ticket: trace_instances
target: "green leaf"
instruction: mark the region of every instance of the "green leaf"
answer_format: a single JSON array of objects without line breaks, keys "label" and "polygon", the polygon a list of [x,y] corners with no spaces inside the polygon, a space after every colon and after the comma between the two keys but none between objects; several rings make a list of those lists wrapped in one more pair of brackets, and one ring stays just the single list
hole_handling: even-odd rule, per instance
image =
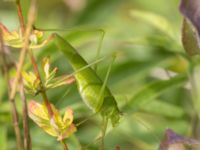
[{"label": "green leaf", "polygon": [[177,118],[182,117],[184,113],[183,109],[181,107],[177,106],[174,105],[163,101],[158,100],[154,100],[156,101],[153,101],[149,103],[147,104],[149,105],[143,105],[143,107],[141,109],[147,112],[148,112],[161,115],[166,117],[170,117]]},{"label": "green leaf", "polygon": [[1,132],[0,137],[0,149],[3,150],[7,150],[7,130],[6,126],[1,125],[0,128],[0,134]]},{"label": "green leaf", "polygon": [[0,86],[1,90],[0,91],[0,103],[3,99],[3,96],[6,90],[5,86],[6,88],[6,84],[5,79],[4,81],[2,77],[0,77],[0,84],[1,82]]},{"label": "green leaf", "polygon": [[130,100],[126,106],[125,104],[124,110],[129,112],[133,112],[137,110],[142,107],[142,106],[147,104],[149,102],[156,99],[159,96],[166,91],[173,88],[178,87],[179,87],[185,83],[186,79],[187,79],[185,75],[180,75],[178,76],[177,76],[168,80],[162,80],[156,81],[145,86],[137,92],[134,95]]},{"label": "green leaf", "polygon": [[76,150],[80,149],[81,149],[81,145],[78,138],[77,138],[74,134],[70,136],[68,140],[68,143],[69,149],[75,149],[73,150],[78,149]]},{"label": "green leaf", "polygon": [[155,14],[151,12],[136,10],[131,10],[130,14],[131,16],[131,17],[140,19],[153,26],[161,31],[166,34],[173,37],[173,32],[172,27],[168,20],[162,16],[157,14]]},{"label": "green leaf", "polygon": [[9,113],[10,113],[11,107],[10,106],[10,102],[6,101],[7,102],[3,102],[0,104],[1,110],[0,108],[0,113],[6,113],[4,112]]}]

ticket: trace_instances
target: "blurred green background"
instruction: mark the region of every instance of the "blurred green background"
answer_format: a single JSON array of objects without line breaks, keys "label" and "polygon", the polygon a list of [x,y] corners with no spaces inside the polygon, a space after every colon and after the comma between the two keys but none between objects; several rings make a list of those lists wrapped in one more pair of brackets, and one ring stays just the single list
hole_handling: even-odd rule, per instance
[{"label": "blurred green background", "polygon": [[[102,46],[101,56],[107,56],[107,59],[98,64],[98,75],[104,79],[108,66],[112,59],[109,54],[116,52],[117,56],[109,78],[108,85],[115,97],[123,114],[120,124],[116,128],[109,127],[105,140],[106,150],[114,150],[118,144],[122,150],[156,150],[166,128],[171,128],[181,134],[195,137],[193,125],[196,113],[194,105],[198,106],[199,102],[193,102],[189,86],[185,86],[188,79],[187,73],[191,62],[185,54],[181,42],[181,25],[182,17],[178,11],[179,0],[82,0],[39,0],[38,7],[37,19],[35,23],[36,27],[47,29],[55,28],[62,29],[74,29],[71,31],[59,32],[76,47],[81,54],[89,62],[93,62],[95,58],[100,36],[100,32],[91,32],[92,29],[99,28],[103,29],[106,34]],[[64,86],[49,91],[48,96],[52,103],[64,113],[65,107],[73,107],[76,124],[86,118],[90,118],[78,127],[78,131],[71,137],[67,140],[70,150],[79,150],[81,146],[88,150],[98,150],[98,142],[94,141],[101,128],[100,116],[89,117],[92,113],[82,101],[75,84],[69,87]],[[0,81],[0,150],[16,150],[15,138],[10,115],[10,109],[6,93],[5,82],[1,73]],[[35,50],[34,53],[37,57],[37,61],[40,66],[43,57],[50,56],[52,62],[52,66],[57,66],[59,69],[58,75],[66,74],[73,72],[64,57],[57,51],[55,46],[51,43],[43,49]],[[30,127],[32,142],[32,149],[37,150],[50,149],[48,150],[63,149],[58,142],[40,129],[30,119]],[[18,29],[19,25],[18,18],[14,1],[10,0],[5,0],[0,2],[0,21],[11,30]],[[21,100],[18,95],[16,100],[20,117],[20,126],[22,130]],[[29,7],[29,1],[21,0],[23,11],[25,18]],[[33,99],[41,102],[41,96],[33,97],[27,94],[28,100]],[[17,60],[19,51],[14,48],[12,58]],[[84,32],[79,31],[82,28],[89,30]],[[46,35],[51,34],[47,31]]]}]

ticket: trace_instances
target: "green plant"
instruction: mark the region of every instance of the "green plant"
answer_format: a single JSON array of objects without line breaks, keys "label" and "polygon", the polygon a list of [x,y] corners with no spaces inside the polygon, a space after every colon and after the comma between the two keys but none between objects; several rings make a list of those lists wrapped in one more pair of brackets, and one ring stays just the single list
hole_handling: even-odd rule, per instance
[{"label": "green plant", "polygon": [[[199,65],[199,56],[190,56],[198,53],[198,45],[195,41],[196,35],[192,32],[190,23],[186,18],[183,24],[183,48],[179,40],[180,20],[180,15],[175,7],[178,3],[174,1],[166,4],[170,7],[168,11],[164,0],[152,0],[150,4],[140,0],[109,1],[103,0],[86,1],[87,5],[80,14],[65,13],[67,8],[63,10],[59,1],[39,1],[39,21],[35,21],[37,11],[35,2],[31,3],[31,7],[26,24],[23,17],[28,5],[24,0],[21,9],[20,1],[16,1],[20,25],[20,31],[9,32],[7,25],[0,24],[1,32],[1,54],[0,65],[3,71],[0,75],[0,103],[1,107],[0,112],[0,132],[0,149],[5,150],[6,146],[10,149],[44,149],[61,149],[55,138],[62,144],[63,148],[72,150],[83,149],[95,150],[99,148],[109,150],[114,148],[119,149],[125,149],[152,150],[157,148],[162,135],[166,128],[171,128],[182,135],[192,136],[197,139],[199,135],[198,115],[199,109],[198,79],[195,75]],[[82,81],[86,81],[91,89],[95,94],[93,98],[83,99],[93,111],[92,113],[81,99],[84,92],[77,91],[76,84],[83,85]],[[54,10],[49,11],[49,8],[61,8],[53,18],[44,16],[46,10],[50,15]],[[48,27],[59,26],[59,20],[65,22],[59,31],[49,30]],[[9,109],[13,112],[14,128],[10,127]],[[96,24],[105,30],[88,27],[84,24]],[[107,101],[102,98],[107,91],[113,100]],[[108,118],[118,125],[113,128],[109,122],[106,130],[106,123]],[[103,111],[104,106],[111,114],[117,114],[117,119]],[[12,16],[6,11],[3,22],[7,20]],[[85,78],[88,73],[92,74],[88,80],[80,79],[81,74]],[[94,89],[91,83],[97,79],[99,84]],[[77,60],[69,56],[69,51],[75,53]],[[81,60],[81,66],[71,69],[70,65],[75,66]],[[17,143],[14,142],[13,133],[11,129],[15,130]],[[118,124],[119,109],[123,114]],[[29,122],[27,117],[28,113],[34,122]],[[169,138],[168,144],[170,148],[170,142],[174,142],[174,138]],[[10,99],[12,108],[9,108],[7,99]],[[105,102],[112,102],[112,106],[104,105]],[[117,59],[111,57],[113,53],[117,53]],[[105,118],[102,126],[102,121],[98,114]],[[31,139],[30,139],[28,123],[30,123]],[[35,99],[26,104],[26,99]],[[3,87],[9,85],[8,91]],[[68,26],[79,26],[72,29]],[[53,137],[46,135],[41,129]],[[37,124],[40,128],[35,127],[33,123]],[[118,110],[112,113],[111,109]],[[24,145],[21,143],[24,136]],[[104,43],[102,42],[106,31]],[[97,47],[97,51],[91,51]],[[68,63],[64,63],[67,57]],[[100,129],[104,132],[99,134]],[[71,16],[66,18],[65,14]],[[23,129],[20,128],[23,122]],[[184,53],[184,48],[188,53]],[[188,83],[192,85],[190,89]],[[62,53],[56,50],[60,49]],[[5,95],[7,91],[9,96]]]}]

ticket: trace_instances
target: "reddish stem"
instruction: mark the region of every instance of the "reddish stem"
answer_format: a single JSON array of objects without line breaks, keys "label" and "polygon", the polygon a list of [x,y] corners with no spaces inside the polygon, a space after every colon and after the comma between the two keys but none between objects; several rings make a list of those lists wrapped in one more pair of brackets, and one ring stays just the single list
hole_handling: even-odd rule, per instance
[{"label": "reddish stem", "polygon": [[24,35],[25,31],[25,26],[24,17],[23,17],[21,5],[20,0],[16,0],[17,10],[20,24],[20,28],[23,35]]},{"label": "reddish stem", "polygon": [[43,98],[45,105],[47,108],[49,116],[49,118],[53,118],[54,114],[53,115],[53,111],[52,109],[49,101],[45,90],[41,79],[39,71],[36,60],[35,59],[31,49],[29,49],[28,52],[31,59],[32,65],[33,65],[34,71],[38,79],[39,79],[41,84],[40,83],[41,94]]},{"label": "reddish stem", "polygon": [[63,139],[61,142],[63,146],[64,150],[69,150],[67,145],[64,141]]}]

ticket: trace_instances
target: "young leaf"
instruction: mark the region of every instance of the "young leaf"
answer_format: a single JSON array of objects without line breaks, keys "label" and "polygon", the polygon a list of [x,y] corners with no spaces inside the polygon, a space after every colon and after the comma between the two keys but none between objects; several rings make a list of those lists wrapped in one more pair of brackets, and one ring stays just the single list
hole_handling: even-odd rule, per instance
[{"label": "young leaf", "polygon": [[31,94],[33,95],[37,95],[40,90],[40,81],[33,72],[28,72],[30,73],[24,72],[22,72],[23,80],[25,87],[26,92]]},{"label": "young leaf", "polygon": [[[14,31],[10,32],[4,25],[0,23],[0,29],[2,30],[3,36],[4,41],[6,45],[11,47],[18,48],[22,48],[24,45],[24,37],[22,36],[20,32]],[[50,35],[47,39],[43,40],[43,32],[37,30],[33,30],[31,35],[30,36],[30,42],[29,47],[33,49],[38,48],[44,47],[51,39],[52,38]]]},{"label": "young leaf", "polygon": [[45,88],[48,89],[55,88],[63,85],[67,85],[73,83],[75,81],[73,76],[67,76],[67,75],[65,76],[55,77],[58,70],[59,69],[55,68],[51,70],[50,60],[49,57],[45,57],[43,60],[42,66],[44,74],[45,74],[45,79],[44,84],[45,82]]},{"label": "young leaf", "polygon": [[[68,85],[73,83],[74,81],[74,77],[72,76],[65,76],[55,77],[58,69],[56,68],[55,68],[52,70],[51,71],[50,65],[50,61],[48,57],[45,57],[43,60],[42,67],[44,74],[44,82],[43,80],[44,85],[44,89],[41,89],[43,90],[45,89],[46,90],[58,87],[64,85]],[[23,72],[22,74],[24,81],[23,79],[25,86],[27,94],[28,93],[33,94],[31,95],[36,95],[40,92],[41,92],[40,82],[41,84],[41,82],[33,72],[28,72],[30,73]]]},{"label": "young leaf", "polygon": [[171,88],[180,86],[184,84],[186,80],[187,79],[185,75],[182,75],[175,77],[168,80],[154,81],[156,82],[151,83],[148,85],[144,87],[134,94],[134,95],[130,100],[127,105],[126,104],[124,110],[127,111],[133,112],[140,108],[142,106],[155,99],[160,95],[167,90],[171,89]]},{"label": "young leaf", "polygon": [[52,118],[49,118],[48,112],[46,107],[43,105],[32,100],[33,101],[30,101],[28,106],[29,116],[33,121],[47,133],[58,138],[56,139],[59,140],[59,141],[69,137],[71,135],[76,131],[76,128],[74,124],[73,123],[73,112],[71,109],[67,109],[63,118],[61,116],[58,110],[51,104],[52,110],[53,108],[53,113],[54,113]]}]

